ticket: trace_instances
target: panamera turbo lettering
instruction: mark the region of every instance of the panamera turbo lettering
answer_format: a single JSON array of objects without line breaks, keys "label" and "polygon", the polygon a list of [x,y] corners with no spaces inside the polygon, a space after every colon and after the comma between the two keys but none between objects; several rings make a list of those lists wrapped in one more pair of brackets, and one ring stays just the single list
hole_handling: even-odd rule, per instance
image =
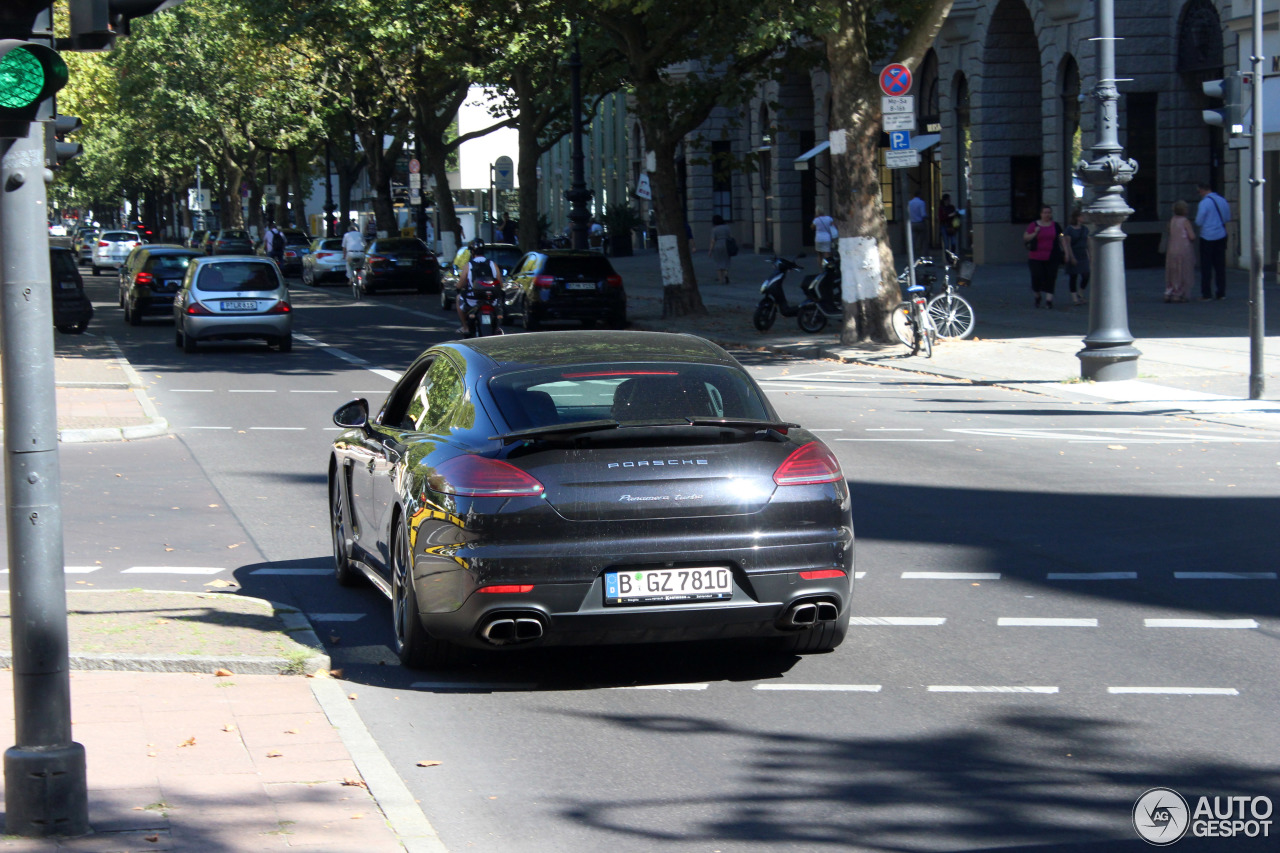
[{"label": "panamera turbo lettering", "polygon": [[635,496],[628,494],[624,494],[619,497],[619,501],[624,502],[653,501],[662,501],[671,500],[670,496],[665,495],[657,496]]},{"label": "panamera turbo lettering", "polygon": [[607,469],[620,468],[653,467],[667,467],[691,465],[707,465],[708,461],[704,459],[672,459],[660,460],[645,460],[621,462],[611,462],[607,464]]}]

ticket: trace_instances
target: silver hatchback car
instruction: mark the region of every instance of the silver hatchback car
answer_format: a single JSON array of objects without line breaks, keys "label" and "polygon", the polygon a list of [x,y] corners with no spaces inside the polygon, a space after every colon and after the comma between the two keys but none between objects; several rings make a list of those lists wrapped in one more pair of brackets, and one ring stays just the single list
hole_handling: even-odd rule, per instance
[{"label": "silver hatchback car", "polygon": [[194,352],[199,341],[261,339],[283,352],[292,350],[292,309],[288,289],[275,263],[268,258],[230,255],[192,259],[174,302],[175,344],[187,352]]}]

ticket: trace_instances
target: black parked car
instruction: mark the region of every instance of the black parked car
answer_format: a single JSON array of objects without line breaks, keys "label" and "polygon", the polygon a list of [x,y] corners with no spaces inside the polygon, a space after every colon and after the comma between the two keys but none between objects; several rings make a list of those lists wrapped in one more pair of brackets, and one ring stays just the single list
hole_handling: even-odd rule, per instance
[{"label": "black parked car", "polygon": [[661,333],[560,331],[539,335],[494,336],[437,345],[414,361],[375,413],[362,398],[339,408],[333,419],[342,428],[327,466],[336,581],[349,585],[365,575],[391,599],[396,652],[408,667],[448,664],[455,646],[502,648],[523,645],[630,643],[746,637],[766,638],[793,652],[827,651],[844,641],[851,607],[854,538],[849,488],[834,455],[815,435],[780,418],[748,373],[726,351],[699,337]]},{"label": "black parked car", "polygon": [[566,250],[527,253],[506,280],[506,317],[521,316],[525,329],[536,330],[547,320],[576,320],[587,326],[597,323],[613,329],[626,328],[626,296],[622,280],[605,257],[598,252]]},{"label": "black parked car", "polygon": [[84,291],[83,279],[79,271],[76,252],[69,248],[50,246],[51,289],[55,329],[61,333],[80,334],[86,330],[93,316],[93,306]]},{"label": "black parked car", "polygon": [[363,265],[357,274],[357,286],[364,294],[374,294],[377,290],[396,287],[416,289],[419,293],[438,292],[441,286],[441,278],[436,256],[423,241],[416,238],[379,238],[368,245],[365,252]]},{"label": "black parked car", "polygon": [[212,233],[211,237],[206,244],[206,253],[210,255],[241,255],[254,253],[254,244],[247,231],[240,229],[222,229]]},{"label": "black parked car", "polygon": [[120,286],[120,303],[123,308],[126,321],[131,325],[139,326],[146,315],[171,316],[173,301],[192,260],[203,256],[199,251],[176,245],[149,245],[135,250],[122,270]]}]

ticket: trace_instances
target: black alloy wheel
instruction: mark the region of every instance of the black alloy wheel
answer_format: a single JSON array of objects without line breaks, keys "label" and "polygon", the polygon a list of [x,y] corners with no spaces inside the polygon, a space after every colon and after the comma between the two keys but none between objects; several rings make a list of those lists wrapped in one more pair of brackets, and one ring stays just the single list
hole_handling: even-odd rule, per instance
[{"label": "black alloy wheel", "polygon": [[522,324],[524,329],[530,332],[537,331],[541,326],[541,320],[536,314],[533,308],[529,305],[526,297],[522,297],[521,305],[522,309]]},{"label": "black alloy wheel", "polygon": [[341,485],[335,481],[330,486],[331,529],[334,558],[334,570],[335,580],[339,585],[349,587],[357,584],[364,577],[351,563],[348,543],[345,506]]},{"label": "black alloy wheel", "polygon": [[395,651],[402,665],[414,669],[443,666],[455,659],[456,647],[430,636],[421,624],[417,599],[411,575],[412,562],[407,528],[402,520],[396,523],[391,552],[393,624]]}]

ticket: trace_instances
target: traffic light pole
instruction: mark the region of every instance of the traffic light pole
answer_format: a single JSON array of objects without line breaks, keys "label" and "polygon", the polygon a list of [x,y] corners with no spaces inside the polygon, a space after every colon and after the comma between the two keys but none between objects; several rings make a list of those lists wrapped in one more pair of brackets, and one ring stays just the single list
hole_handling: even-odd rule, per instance
[{"label": "traffic light pole", "polygon": [[1263,277],[1264,263],[1264,212],[1263,91],[1263,23],[1262,0],[1253,0],[1252,19],[1252,111],[1251,192],[1252,198],[1250,272],[1250,312],[1249,319],[1251,346],[1249,390],[1250,399],[1261,399],[1265,391],[1265,371],[1264,358],[1265,324]]},{"label": "traffic light pole", "polygon": [[44,140],[35,124],[27,137],[0,141],[0,309],[2,313],[5,486],[13,660],[16,745],[4,751],[5,833],[30,837],[83,835],[89,831],[84,747],[72,741],[66,603],[53,361],[53,332],[46,206]]}]

